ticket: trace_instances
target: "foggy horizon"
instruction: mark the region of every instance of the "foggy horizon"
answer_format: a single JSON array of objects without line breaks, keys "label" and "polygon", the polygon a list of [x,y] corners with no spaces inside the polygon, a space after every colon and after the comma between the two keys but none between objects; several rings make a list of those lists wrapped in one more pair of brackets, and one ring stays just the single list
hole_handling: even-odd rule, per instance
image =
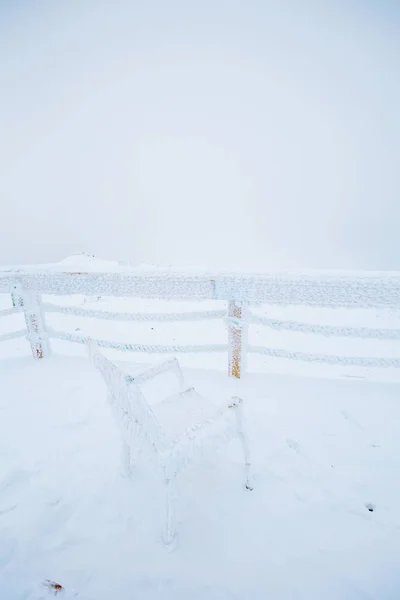
[{"label": "foggy horizon", "polygon": [[0,265],[54,262],[74,253],[87,252],[105,259],[182,266],[272,269],[290,268],[400,270],[400,207],[399,194],[400,172],[400,4],[390,1],[250,1],[186,3],[182,1],[116,2],[8,2],[0,0]]}]

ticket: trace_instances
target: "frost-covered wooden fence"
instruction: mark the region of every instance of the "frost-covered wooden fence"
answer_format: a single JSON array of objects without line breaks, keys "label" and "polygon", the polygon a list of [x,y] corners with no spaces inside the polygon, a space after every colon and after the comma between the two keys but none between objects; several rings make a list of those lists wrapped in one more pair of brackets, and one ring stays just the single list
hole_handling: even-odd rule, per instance
[{"label": "frost-covered wooden fence", "polygon": [[[400,273],[376,274],[371,273],[351,274],[320,273],[250,274],[231,273],[225,274],[166,272],[139,273],[128,271],[105,272],[13,271],[0,274],[0,292],[11,292],[13,307],[0,311],[0,318],[22,311],[25,316],[26,329],[1,335],[0,342],[26,335],[30,342],[34,358],[44,358],[50,351],[48,340],[54,338],[83,344],[87,341],[86,337],[47,328],[45,322],[45,312],[55,312],[82,317],[124,321],[179,321],[225,319],[228,331],[226,344],[192,345],[144,345],[132,343],[127,344],[100,339],[95,340],[99,346],[123,351],[157,353],[228,352],[229,375],[240,378],[244,371],[248,353],[311,362],[351,366],[400,367],[400,358],[346,357],[298,352],[251,345],[247,343],[249,325],[255,324],[282,331],[295,331],[330,336],[376,339],[400,340],[400,330],[315,325],[292,321],[275,320],[255,315],[251,310],[253,304],[331,308],[400,308]],[[128,313],[103,311],[78,307],[63,307],[40,301],[43,294],[64,295],[109,296],[188,300],[222,300],[226,302],[226,310],[204,311],[177,313]]]}]

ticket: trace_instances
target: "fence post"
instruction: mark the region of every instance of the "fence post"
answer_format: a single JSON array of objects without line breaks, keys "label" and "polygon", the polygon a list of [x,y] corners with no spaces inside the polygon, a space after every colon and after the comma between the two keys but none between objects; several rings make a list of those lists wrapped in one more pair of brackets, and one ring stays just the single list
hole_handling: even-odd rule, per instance
[{"label": "fence post", "polygon": [[20,293],[20,289],[18,285],[13,285],[11,292],[11,296],[12,300],[13,308],[17,310],[23,310],[23,306],[24,306],[23,302],[23,298],[21,294]]},{"label": "fence post", "polygon": [[49,356],[50,352],[45,329],[45,325],[41,307],[40,296],[34,293],[23,289],[19,284],[15,284],[11,292],[13,307],[23,310],[27,329],[27,337],[30,343],[34,359],[38,359]]},{"label": "fence post", "polygon": [[246,321],[246,303],[237,301],[229,301],[228,306],[228,358],[229,362],[228,367],[230,377],[234,377],[240,379],[245,372],[246,368],[247,354],[247,345],[248,325]]}]

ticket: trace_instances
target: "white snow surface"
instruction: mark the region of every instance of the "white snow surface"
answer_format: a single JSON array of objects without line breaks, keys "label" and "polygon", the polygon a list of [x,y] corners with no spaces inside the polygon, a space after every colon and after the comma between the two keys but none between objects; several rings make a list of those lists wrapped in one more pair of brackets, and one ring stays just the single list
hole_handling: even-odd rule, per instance
[{"label": "white snow surface", "polygon": [[[107,392],[98,372],[85,356],[83,347],[56,340],[52,341],[53,357],[35,362],[30,356],[29,343],[23,338],[0,343],[0,600],[44,600],[50,598],[88,600],[343,600],[398,600],[400,593],[400,501],[399,370],[310,364],[261,356],[249,357],[250,373],[240,382],[227,380],[225,354],[198,354],[179,357],[187,380],[201,395],[221,399],[236,393],[244,398],[254,469],[254,492],[244,492],[241,449],[234,441],[219,453],[183,474],[178,481],[178,546],[170,553],[162,545],[163,491],[155,475],[141,466],[131,481],[121,477],[119,433],[107,402]],[[95,337],[142,343],[226,343],[226,330],[223,322],[131,323],[105,321],[48,313],[47,324],[52,327]],[[254,324],[250,329],[250,343],[336,355],[399,356],[399,340],[334,338],[291,331],[277,331]],[[399,329],[399,311],[258,307],[257,315],[321,325]],[[176,312],[188,310],[220,310],[225,305],[212,300],[201,303],[130,299],[86,299],[76,296],[43,299],[65,305],[119,311]],[[159,361],[160,357],[109,351],[105,353],[111,358],[128,361],[125,368],[136,373],[139,363]],[[0,334],[18,330],[25,325],[22,313],[0,319]],[[61,584],[65,591],[55,596],[43,584],[47,579]],[[0,309],[12,306],[8,295],[0,295]],[[161,388],[153,388],[154,398],[162,394]]]},{"label": "white snow surface", "polygon": [[[400,584],[398,558],[400,551],[399,424],[399,385],[350,380],[325,381],[310,378],[252,375],[240,385],[245,402],[254,466],[254,492],[243,491],[241,455],[234,442],[216,457],[181,476],[179,484],[179,543],[174,553],[168,553],[160,541],[163,512],[162,492],[153,474],[140,469],[132,481],[120,477],[120,452],[118,432],[106,402],[106,391],[99,376],[86,359],[55,357],[37,363],[28,358],[0,362],[0,457],[0,597],[10,600],[42,598],[40,584],[48,579],[59,582],[72,597],[89,600],[172,599],[262,599],[270,597],[281,600],[398,599]],[[186,369],[186,377],[202,393],[228,395],[231,391],[223,373]],[[365,508],[368,502],[376,506],[374,513]]]}]

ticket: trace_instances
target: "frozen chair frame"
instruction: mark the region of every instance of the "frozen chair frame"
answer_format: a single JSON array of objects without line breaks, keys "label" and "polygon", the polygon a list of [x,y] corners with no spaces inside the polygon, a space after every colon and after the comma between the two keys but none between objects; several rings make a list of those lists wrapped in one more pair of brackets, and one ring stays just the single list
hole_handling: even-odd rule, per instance
[{"label": "frozen chair frame", "polygon": [[[244,455],[245,485],[246,489],[252,490],[250,482],[250,455],[244,426],[243,401],[238,397],[233,397],[217,411],[214,406],[208,418],[204,418],[204,410],[199,418],[192,409],[189,423],[179,435],[171,435],[162,424],[162,416],[180,419],[181,415],[194,399],[194,407],[203,409],[207,401],[196,393],[193,388],[187,389],[180,366],[176,358],[169,360],[150,368],[134,377],[128,375],[115,364],[104,356],[94,342],[88,341],[88,348],[91,358],[107,384],[109,401],[122,438],[122,450],[124,470],[127,475],[131,475],[133,450],[136,455],[143,454],[157,466],[164,480],[166,496],[166,506],[165,525],[163,537],[165,544],[172,548],[176,539],[175,516],[175,483],[177,475],[191,462],[204,452],[214,451],[237,436],[241,443]],[[179,381],[180,391],[177,395],[163,400],[153,407],[146,401],[141,388],[142,384],[167,371],[172,371]]]}]

